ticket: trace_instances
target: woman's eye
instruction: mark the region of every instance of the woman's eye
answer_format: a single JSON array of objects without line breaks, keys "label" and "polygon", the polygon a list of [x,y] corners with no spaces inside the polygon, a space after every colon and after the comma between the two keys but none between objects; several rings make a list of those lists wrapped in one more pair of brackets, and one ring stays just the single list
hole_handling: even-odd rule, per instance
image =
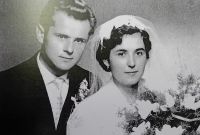
[{"label": "woman's eye", "polygon": [[144,55],[143,54],[143,52],[137,52],[136,54],[140,56]]}]

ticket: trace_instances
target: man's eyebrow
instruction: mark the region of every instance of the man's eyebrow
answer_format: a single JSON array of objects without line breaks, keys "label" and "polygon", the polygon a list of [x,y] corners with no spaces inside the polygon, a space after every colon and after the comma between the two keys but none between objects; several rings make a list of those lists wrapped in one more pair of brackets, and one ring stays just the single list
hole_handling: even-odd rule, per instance
[{"label": "man's eyebrow", "polygon": [[64,37],[65,38],[69,38],[69,36],[65,34],[57,33],[55,33],[55,35]]}]

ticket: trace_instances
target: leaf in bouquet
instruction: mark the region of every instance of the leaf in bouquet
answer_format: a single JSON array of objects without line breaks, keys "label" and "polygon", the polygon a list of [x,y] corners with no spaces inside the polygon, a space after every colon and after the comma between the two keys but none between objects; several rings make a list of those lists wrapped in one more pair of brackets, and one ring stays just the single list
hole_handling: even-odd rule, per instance
[{"label": "leaf in bouquet", "polygon": [[118,117],[122,117],[124,114],[126,110],[126,107],[125,107],[122,109],[119,108],[117,113]]},{"label": "leaf in bouquet", "polygon": [[181,121],[180,124],[181,125],[183,129],[187,129],[191,127],[189,123],[184,121]]},{"label": "leaf in bouquet", "polygon": [[171,120],[172,118],[171,113],[169,110],[167,111],[153,112],[152,110],[151,115],[150,115],[145,119],[151,123],[151,127],[154,128],[162,129],[163,125],[168,124]]},{"label": "leaf in bouquet", "polygon": [[152,128],[148,128],[146,133],[142,134],[143,135],[156,135],[155,131],[156,130]]},{"label": "leaf in bouquet", "polygon": [[165,105],[166,103],[166,99],[164,94],[160,92],[156,91],[153,91],[154,94],[155,92],[157,102],[161,105]]},{"label": "leaf in bouquet", "polygon": [[195,109],[195,115],[198,119],[200,116],[200,109],[199,107],[196,111]]},{"label": "leaf in bouquet", "polygon": [[157,102],[157,98],[155,94],[149,90],[146,90],[148,91],[144,91],[142,94],[141,92],[137,98],[140,100],[148,101],[146,100],[148,100],[152,103],[153,103]]},{"label": "leaf in bouquet", "polygon": [[139,112],[135,112],[133,113],[126,113],[125,115],[126,121],[134,121],[135,120],[136,121],[142,118],[140,116],[138,113]]},{"label": "leaf in bouquet", "polygon": [[128,122],[130,123],[126,126],[126,131],[130,133],[134,131],[133,130],[132,131],[133,127],[137,127],[145,120],[139,119],[138,120],[133,120]]},{"label": "leaf in bouquet", "polygon": [[187,83],[189,85],[193,85],[195,82],[195,76],[192,74],[188,76]]},{"label": "leaf in bouquet", "polygon": [[181,134],[184,135],[200,135],[200,133],[194,131],[190,132],[186,130]]},{"label": "leaf in bouquet", "polygon": [[185,128],[185,133],[191,133],[191,134],[196,132],[197,129],[199,125],[199,122],[189,122],[181,121],[180,124],[181,125],[184,130]]},{"label": "leaf in bouquet", "polygon": [[174,91],[171,89],[169,89],[168,92],[171,96],[176,97],[177,95],[176,91]]},{"label": "leaf in bouquet", "polygon": [[143,122],[143,120],[140,115],[139,115],[137,111],[136,112],[132,111],[135,109],[128,109],[125,107],[123,108],[118,110],[118,113],[117,113],[119,117],[123,117],[125,118],[124,122],[117,123],[119,124],[117,125],[125,130],[125,132],[129,133],[133,132],[132,129],[134,127],[136,127]]}]

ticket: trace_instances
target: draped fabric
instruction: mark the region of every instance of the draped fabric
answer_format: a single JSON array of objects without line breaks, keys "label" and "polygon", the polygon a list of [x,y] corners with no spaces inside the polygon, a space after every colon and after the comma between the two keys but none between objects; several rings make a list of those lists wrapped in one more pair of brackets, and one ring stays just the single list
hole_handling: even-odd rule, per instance
[{"label": "draped fabric", "polygon": [[[177,81],[177,74],[181,72],[180,67],[181,67],[179,59],[172,58],[174,54],[173,53],[169,51],[159,39],[159,37],[154,26],[151,22],[147,20],[137,16],[127,15],[121,15],[103,24],[98,27],[88,43],[88,44],[85,49],[85,52],[79,64],[84,68],[84,65],[88,65],[90,66],[85,66],[88,70],[100,77],[104,85],[110,80],[111,74],[110,72],[106,72],[104,71],[96,60],[96,51],[103,39],[109,39],[110,37],[111,31],[113,27],[117,28],[125,24],[144,30],[149,34],[151,43],[152,43],[152,48],[150,52],[150,57],[146,65],[144,74],[141,78],[145,79],[146,84],[145,84],[148,88],[153,90],[162,91],[162,92],[171,88],[176,89],[178,84]],[[91,54],[91,56],[88,55]]]}]

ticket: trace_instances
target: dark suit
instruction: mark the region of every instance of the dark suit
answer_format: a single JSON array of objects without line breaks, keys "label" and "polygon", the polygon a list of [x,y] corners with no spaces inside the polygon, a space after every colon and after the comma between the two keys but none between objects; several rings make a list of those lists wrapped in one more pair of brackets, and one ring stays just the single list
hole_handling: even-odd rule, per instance
[{"label": "dark suit", "polygon": [[0,134],[3,135],[15,135],[13,134],[20,135],[66,135],[66,124],[72,109],[74,105],[73,101],[71,101],[71,96],[74,96],[78,91],[81,82],[86,78],[89,83],[89,72],[83,69],[78,66],[75,66],[69,70],[68,74],[69,82],[69,88],[67,96],[63,107],[58,125],[57,130],[55,128],[52,110],[43,79],[38,67],[37,62],[37,53],[35,56],[21,64],[17,65],[17,66],[7,70],[0,73]]}]

